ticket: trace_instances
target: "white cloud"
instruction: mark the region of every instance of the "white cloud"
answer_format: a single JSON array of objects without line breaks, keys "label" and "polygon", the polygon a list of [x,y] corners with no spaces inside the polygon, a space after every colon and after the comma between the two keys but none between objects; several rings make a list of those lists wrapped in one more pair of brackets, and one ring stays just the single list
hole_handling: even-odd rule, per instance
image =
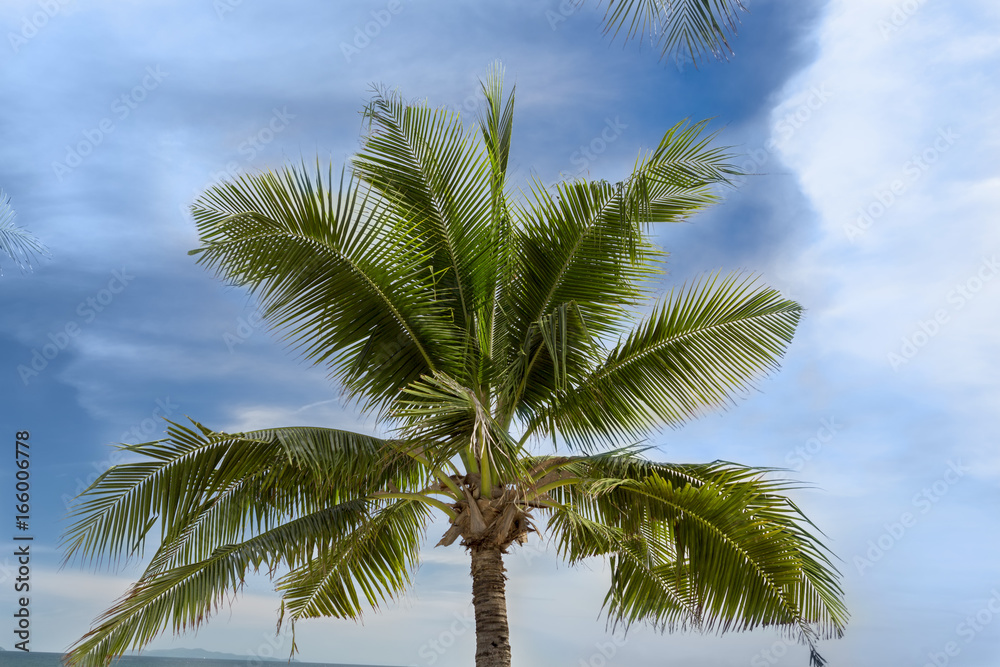
[{"label": "white cloud", "polygon": [[[841,0],[831,4],[830,17],[818,34],[821,56],[789,87],[798,90],[826,84],[833,93],[823,109],[781,146],[782,156],[794,169],[819,216],[821,235],[799,261],[799,283],[821,308],[822,346],[890,369],[887,355],[915,337],[919,353],[900,370],[940,386],[978,384],[996,370],[983,360],[995,360],[990,333],[1000,326],[1000,311],[990,306],[1000,293],[1000,274],[992,268],[1000,247],[995,212],[1000,204],[995,147],[1000,137],[990,114],[1000,106],[999,88],[978,73],[997,70],[996,49],[983,47],[981,37],[966,39],[981,30],[982,6],[924,5],[886,35],[873,27],[895,6]],[[964,285],[971,295],[959,296]],[[932,323],[938,313],[941,327]]]}]

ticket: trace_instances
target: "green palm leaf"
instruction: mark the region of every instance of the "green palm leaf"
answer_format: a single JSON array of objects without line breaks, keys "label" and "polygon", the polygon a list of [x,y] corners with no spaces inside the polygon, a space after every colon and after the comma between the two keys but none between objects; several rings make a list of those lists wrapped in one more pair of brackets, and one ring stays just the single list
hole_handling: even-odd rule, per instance
[{"label": "green palm leaf", "polygon": [[288,169],[281,173],[241,177],[237,182],[214,186],[193,205],[193,214],[205,245],[194,252],[202,263],[237,284],[245,285],[260,296],[266,321],[287,332],[287,336],[305,350],[307,358],[325,365],[354,395],[366,397],[371,404],[384,405],[405,385],[439,366],[455,365],[463,339],[451,320],[452,309],[433,300],[435,275],[427,269],[427,259],[415,245],[406,241],[406,222],[396,227],[387,224],[385,205],[348,178],[335,187],[331,172],[326,176]]},{"label": "green palm leaf", "polygon": [[354,500],[292,520],[239,543],[218,547],[206,558],[163,570],[148,569],[129,591],[98,619],[91,631],[72,647],[67,663],[76,667],[102,667],[107,664],[107,656],[120,655],[130,650],[142,648],[168,628],[176,633],[198,627],[218,609],[226,599],[226,593],[240,590],[247,575],[264,567],[271,572],[281,565],[292,567],[313,562],[316,550],[338,549],[369,521],[363,501]]},{"label": "green palm leaf", "polygon": [[80,497],[70,513],[75,519],[64,537],[67,562],[76,557],[121,559],[140,554],[150,531],[157,524],[163,539],[171,544],[172,559],[161,564],[167,567],[185,559],[201,559],[220,546],[242,539],[251,530],[266,530],[295,514],[312,512],[328,505],[365,497],[380,491],[418,488],[430,477],[425,467],[400,452],[397,445],[369,436],[330,429],[298,427],[233,434],[214,432],[196,423],[194,429],[172,424],[165,440],[123,447],[126,451],[144,456],[146,460],[114,466],[101,475]]},{"label": "green palm leaf", "polygon": [[720,280],[717,275],[670,294],[629,335],[607,354],[603,362],[587,377],[565,391],[550,393],[547,404],[531,417],[526,435],[536,431],[560,434],[585,447],[608,437],[634,438],[642,435],[657,423],[679,424],[687,419],[732,401],[735,392],[744,391],[764,372],[775,369],[794,332],[802,308],[783,298],[774,290],[756,285],[753,280],[733,275]]},{"label": "green palm leaf", "polygon": [[556,385],[532,378],[537,360],[546,360],[538,351],[537,324],[564,304],[573,303],[586,338],[617,335],[634,316],[633,309],[646,297],[645,282],[661,271],[654,262],[664,255],[650,244],[643,233],[651,223],[678,222],[716,200],[711,187],[726,182],[735,171],[726,152],[710,145],[711,137],[703,136],[705,123],[681,124],[669,129],[655,150],[640,157],[632,176],[616,185],[579,181],[559,185],[554,196],[536,186],[531,208],[523,211],[524,224],[519,241],[519,278],[509,292],[517,298],[505,309],[512,314],[511,330],[517,341],[509,363],[514,373],[508,376],[510,397],[505,400],[505,406],[515,407],[523,418],[541,409]]},{"label": "green palm leaf", "polygon": [[330,616],[340,618],[359,618],[365,605],[377,610],[380,601],[387,601],[407,589],[410,582],[409,572],[415,569],[421,538],[427,523],[428,511],[426,506],[409,500],[400,500],[381,510],[363,524],[317,551],[306,561],[277,581],[277,590],[283,594],[282,610],[293,620]]},{"label": "green palm leaf", "polygon": [[[424,249],[425,268],[434,280],[434,299],[448,312],[456,327],[477,340],[471,325],[476,313],[482,309],[490,293],[484,289],[493,277],[486,271],[492,264],[481,260],[493,232],[490,222],[495,209],[495,196],[490,187],[496,175],[478,137],[467,133],[457,117],[442,110],[408,106],[397,96],[379,96],[371,103],[366,112],[371,127],[363,149],[353,160],[354,171],[382,196],[394,219],[406,224],[408,241]],[[438,368],[463,379],[466,369],[458,364]]]},{"label": "green palm leaf", "polygon": [[[100,657],[144,646],[169,626],[176,632],[198,625],[220,605],[226,592],[238,590],[249,572],[284,567],[293,572],[278,587],[297,578],[322,577],[338,562],[338,578],[328,580],[312,597],[317,600],[356,599],[360,587],[370,602],[400,592],[409,579],[427,514],[426,506],[413,500],[389,500],[385,494],[423,487],[429,476],[427,468],[401,451],[396,443],[344,431],[307,427],[275,429],[236,434],[218,433],[194,423],[194,429],[172,424],[165,440],[125,447],[149,460],[114,466],[95,481],[72,512],[77,519],[66,534],[67,559],[78,556],[122,558],[140,552],[151,529],[158,525],[160,544],[138,583],[96,622],[94,629],[74,647],[73,660],[80,665],[102,664]],[[296,584],[285,597],[293,619],[307,615],[312,606],[300,606],[302,584]],[[341,614],[356,618],[361,608],[340,603]]]}]

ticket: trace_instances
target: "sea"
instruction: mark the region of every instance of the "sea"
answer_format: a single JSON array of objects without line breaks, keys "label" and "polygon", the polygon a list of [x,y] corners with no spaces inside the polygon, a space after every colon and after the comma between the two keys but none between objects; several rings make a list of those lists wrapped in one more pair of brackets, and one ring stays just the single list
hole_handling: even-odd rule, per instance
[{"label": "sea", "polygon": [[[204,658],[127,656],[112,663],[112,667],[280,667],[287,664],[293,667],[380,667],[369,665],[358,665],[339,663],[318,663],[294,661],[290,663],[286,661],[261,661],[251,658],[239,660]],[[61,654],[55,653],[9,651],[0,651],[0,667],[61,667]]]}]

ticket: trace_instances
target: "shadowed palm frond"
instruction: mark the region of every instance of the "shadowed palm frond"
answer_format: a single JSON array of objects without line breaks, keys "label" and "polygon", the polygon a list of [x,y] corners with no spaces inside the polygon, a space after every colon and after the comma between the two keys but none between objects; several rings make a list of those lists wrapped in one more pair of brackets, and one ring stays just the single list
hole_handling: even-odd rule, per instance
[{"label": "shadowed palm frond", "polygon": [[[472,343],[478,340],[471,326],[477,313],[483,310],[492,295],[488,288],[493,277],[490,263],[483,260],[493,234],[491,222],[496,209],[495,194],[491,187],[497,176],[492,164],[501,155],[489,156],[478,136],[466,131],[457,115],[441,109],[408,105],[397,95],[378,96],[365,111],[370,127],[362,150],[352,161],[354,172],[381,195],[393,217],[407,223],[407,241],[424,249],[425,268],[433,276],[435,301],[448,310],[456,328],[466,333]],[[465,382],[467,368],[460,366],[439,367]]]},{"label": "shadowed palm frond", "polygon": [[759,627],[795,628],[795,636],[812,647],[818,639],[841,636],[847,619],[836,570],[814,532],[814,527],[786,496],[797,484],[765,477],[770,471],[721,462],[698,465],[653,464],[626,453],[564,460],[559,469],[574,480],[547,492],[555,502],[549,526],[559,552],[573,563],[592,556],[608,556],[612,566],[612,584],[604,603],[611,623],[627,626],[642,620],[664,630],[688,627],[706,631],[750,630]]},{"label": "shadowed palm frond", "polygon": [[726,58],[733,53],[728,40],[736,35],[740,11],[747,11],[742,0],[608,0],[605,15],[605,32],[617,37],[620,33],[624,33],[624,39],[648,39],[650,43],[658,45],[664,58],[671,54],[687,56],[695,63],[708,53],[717,58]]}]

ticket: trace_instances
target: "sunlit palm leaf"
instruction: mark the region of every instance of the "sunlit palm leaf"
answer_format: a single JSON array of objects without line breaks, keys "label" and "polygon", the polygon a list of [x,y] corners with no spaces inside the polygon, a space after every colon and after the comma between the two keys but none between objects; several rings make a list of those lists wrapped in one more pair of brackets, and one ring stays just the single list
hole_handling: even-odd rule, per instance
[{"label": "sunlit palm leaf", "polygon": [[420,541],[428,520],[427,506],[403,499],[380,511],[363,525],[314,553],[311,557],[279,580],[276,589],[283,594],[283,611],[292,620],[329,616],[341,618],[358,618],[366,606],[378,610],[379,603],[395,597],[410,585],[410,573],[417,564]]},{"label": "sunlit palm leaf", "polygon": [[363,501],[355,500],[295,519],[243,541],[219,547],[206,558],[160,571],[148,571],[120,599],[95,622],[93,629],[71,648],[68,664],[78,667],[105,667],[108,656],[120,655],[130,650],[142,648],[168,628],[177,633],[197,627],[215,612],[226,599],[226,594],[238,591],[242,586],[246,576],[262,567],[272,569],[282,565],[293,567],[312,561],[316,549],[325,550],[338,547],[371,519]]},{"label": "sunlit palm leaf", "polygon": [[[310,568],[330,565],[324,559],[338,557],[346,563],[337,583],[328,582],[322,590],[324,596],[353,595],[356,586],[385,595],[397,594],[408,580],[427,509],[414,501],[396,501],[387,507],[379,492],[420,489],[428,480],[428,470],[393,443],[356,433],[311,427],[273,429],[237,434],[216,433],[197,424],[191,429],[173,423],[165,440],[126,447],[129,452],[143,455],[149,460],[118,465],[105,472],[82,496],[74,512],[76,520],[66,535],[67,557],[120,558],[140,550],[152,528],[158,527],[160,544],[143,575],[131,591],[97,621],[93,630],[74,648],[73,659],[80,665],[102,664],[100,656],[143,646],[169,626],[176,632],[196,626],[219,606],[226,592],[238,590],[249,571],[285,567],[301,576],[317,576]],[[299,596],[289,597],[295,619]],[[364,543],[360,536],[370,533],[378,538]],[[342,555],[355,542],[352,559]],[[348,615],[361,613],[356,605]],[[374,566],[383,553],[380,569]]]},{"label": "sunlit palm leaf", "polygon": [[530,418],[528,430],[561,434],[584,447],[608,437],[635,438],[657,423],[679,424],[691,417],[725,405],[767,371],[774,370],[793,335],[801,310],[797,303],[783,299],[775,290],[757,285],[752,280],[733,275],[720,280],[716,275],[669,294],[606,358],[591,375],[564,392],[552,392],[545,407]]},{"label": "sunlit palm leaf", "polygon": [[551,383],[529,381],[537,355],[531,339],[538,322],[563,304],[574,303],[590,337],[615,336],[634,318],[634,309],[645,297],[645,282],[661,270],[653,263],[664,256],[647,241],[644,231],[652,223],[678,222],[716,200],[711,187],[726,182],[734,172],[728,152],[710,145],[711,137],[703,136],[705,123],[681,124],[669,129],[655,150],[640,157],[631,176],[618,184],[578,181],[559,185],[554,195],[536,186],[531,208],[523,211],[523,226],[518,241],[520,276],[509,293],[516,295],[507,309],[512,315],[511,329],[521,342],[515,357],[508,362],[519,377],[509,376],[513,393],[507,404],[516,404],[522,415],[540,409],[554,387]]}]

